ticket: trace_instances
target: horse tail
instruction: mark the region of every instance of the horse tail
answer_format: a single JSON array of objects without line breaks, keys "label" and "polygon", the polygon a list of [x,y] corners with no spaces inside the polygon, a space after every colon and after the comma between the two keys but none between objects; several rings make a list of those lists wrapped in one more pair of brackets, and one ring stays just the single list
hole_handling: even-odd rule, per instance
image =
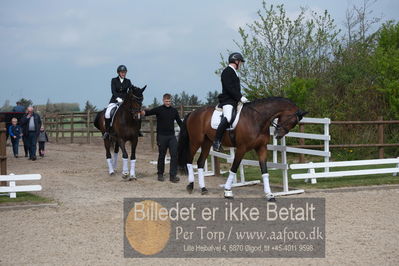
[{"label": "horse tail", "polygon": [[179,171],[183,174],[187,174],[188,170],[187,169],[188,158],[190,155],[190,141],[188,132],[187,127],[187,121],[190,114],[190,113],[185,116],[182,127],[181,126],[180,132],[178,138],[178,165]]},{"label": "horse tail", "polygon": [[97,113],[97,114],[94,120],[94,125],[97,129],[101,130],[100,124],[99,120],[100,122],[101,114],[104,112],[102,111],[98,112]]}]

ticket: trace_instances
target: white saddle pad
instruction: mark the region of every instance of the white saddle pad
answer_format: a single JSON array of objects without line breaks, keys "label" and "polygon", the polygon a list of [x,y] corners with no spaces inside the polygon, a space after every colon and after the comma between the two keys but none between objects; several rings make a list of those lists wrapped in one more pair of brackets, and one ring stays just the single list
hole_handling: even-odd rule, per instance
[{"label": "white saddle pad", "polygon": [[[221,108],[218,108],[216,107],[212,115],[211,122],[211,126],[213,129],[217,129],[217,128],[220,123],[223,113]],[[232,126],[227,129],[228,130],[234,130],[238,123],[243,105],[241,102],[239,102],[237,108],[237,114],[233,123]]]}]

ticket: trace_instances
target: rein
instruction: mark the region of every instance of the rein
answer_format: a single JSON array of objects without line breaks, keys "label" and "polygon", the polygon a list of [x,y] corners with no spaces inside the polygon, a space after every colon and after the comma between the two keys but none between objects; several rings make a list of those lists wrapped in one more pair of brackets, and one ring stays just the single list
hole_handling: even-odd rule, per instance
[{"label": "rein", "polygon": [[[290,132],[289,131],[286,127],[282,126],[285,124],[285,121],[282,122],[282,124],[275,123],[273,120],[274,120],[274,118],[271,122],[271,124],[275,129],[276,130],[277,130],[281,128],[285,130],[286,132]],[[246,107],[254,111],[260,115],[261,117],[262,115],[262,114],[254,108],[248,105],[246,105]],[[291,117],[289,116],[293,116],[295,115],[298,123],[300,120],[298,115],[298,111],[296,112],[295,113],[295,114],[288,116]]]}]

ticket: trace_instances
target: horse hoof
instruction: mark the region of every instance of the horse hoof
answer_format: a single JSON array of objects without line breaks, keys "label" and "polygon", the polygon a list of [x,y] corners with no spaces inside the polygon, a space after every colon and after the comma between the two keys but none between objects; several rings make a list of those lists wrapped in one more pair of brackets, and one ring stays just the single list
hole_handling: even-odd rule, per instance
[{"label": "horse hoof", "polygon": [[109,174],[110,176],[114,176],[115,174],[115,172],[110,172]]},{"label": "horse hoof", "polygon": [[228,189],[224,190],[224,198],[229,199],[234,199],[233,193],[232,190],[226,190]]},{"label": "horse hoof", "polygon": [[122,173],[122,178],[126,180],[127,178],[128,180],[129,174],[128,173]]},{"label": "horse hoof", "polygon": [[194,186],[194,183],[192,182],[188,184],[186,188],[189,194],[192,194]]},{"label": "horse hoof", "polygon": [[135,176],[131,176],[129,179],[129,181],[137,181],[137,178]]},{"label": "horse hoof", "polygon": [[274,195],[272,194],[267,194],[266,197],[267,201],[270,202],[276,202],[276,199]]},{"label": "horse hoof", "polygon": [[201,195],[206,195],[210,192],[204,187],[202,188],[201,189]]}]

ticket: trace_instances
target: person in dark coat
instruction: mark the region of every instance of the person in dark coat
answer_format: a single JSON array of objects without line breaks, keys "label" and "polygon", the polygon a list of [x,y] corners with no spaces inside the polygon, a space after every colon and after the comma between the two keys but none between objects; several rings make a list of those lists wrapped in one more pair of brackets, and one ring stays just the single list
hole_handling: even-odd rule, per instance
[{"label": "person in dark coat", "polygon": [[170,168],[170,181],[176,184],[180,180],[177,176],[177,140],[175,135],[174,122],[176,121],[181,128],[182,124],[182,121],[176,108],[171,105],[171,95],[167,93],[163,95],[163,105],[154,108],[150,110],[143,110],[140,114],[147,116],[156,115],[157,121],[157,143],[159,151],[158,162],[157,166],[158,172],[157,171],[159,181],[164,181],[165,156],[168,148],[171,157]]},{"label": "person in dark coat", "polygon": [[36,113],[34,112],[33,107],[32,108],[31,106],[27,108],[27,112],[21,119],[20,123],[23,130],[23,134],[27,136],[27,142],[29,154],[29,159],[33,160],[34,162],[36,159],[36,152],[37,138],[40,132],[40,129],[42,124],[40,116]]},{"label": "person in dark coat", "polygon": [[231,121],[233,109],[237,107],[238,101],[244,103],[248,102],[247,98],[241,94],[240,80],[236,72],[245,61],[243,57],[240,53],[232,53],[229,57],[229,64],[223,71],[221,75],[222,93],[218,96],[219,104],[223,109],[223,117],[217,129],[216,134],[215,140],[213,144],[213,149],[216,151],[220,151],[221,143],[224,132],[228,126]]},{"label": "person in dark coat", "polygon": [[[111,119],[111,113],[112,109],[118,105],[122,104],[127,95],[129,89],[134,90],[139,89],[132,85],[131,80],[126,78],[127,71],[127,67],[124,65],[120,65],[117,69],[118,77],[112,78],[111,83],[111,89],[112,95],[108,105],[106,109],[105,116],[105,132],[102,138],[106,139],[109,135]],[[139,132],[139,136],[142,136],[141,132]]]},{"label": "person in dark coat", "polygon": [[15,158],[18,158],[18,155],[19,141],[23,134],[22,133],[22,128],[18,125],[17,124],[18,120],[14,117],[11,121],[12,125],[9,126],[9,136],[10,136],[13,149],[13,153]]}]

